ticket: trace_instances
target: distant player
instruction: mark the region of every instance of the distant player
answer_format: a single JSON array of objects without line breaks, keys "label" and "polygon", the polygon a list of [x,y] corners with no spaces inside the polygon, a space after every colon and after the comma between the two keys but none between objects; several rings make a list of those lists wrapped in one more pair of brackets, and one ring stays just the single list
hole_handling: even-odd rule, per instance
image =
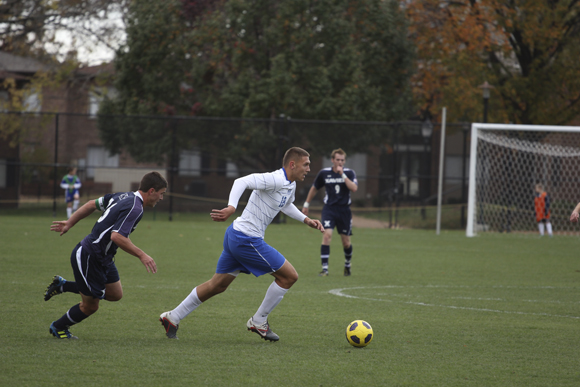
[{"label": "distant player", "polygon": [[336,227],[342,242],[345,257],[344,276],[351,276],[351,261],[353,249],[351,244],[352,226],[352,216],[350,208],[351,200],[351,192],[357,192],[358,184],[355,171],[344,167],[346,159],[346,153],[340,148],[332,151],[331,155],[332,167],[322,169],[318,174],[303,206],[302,212],[306,215],[311,201],[323,186],[326,190],[321,218],[324,230],[321,248],[321,256],[322,270],[319,276],[328,276],[330,245],[334,228]]},{"label": "distant player", "polygon": [[[310,219],[298,210],[293,203],[295,197],[296,181],[303,181],[310,168],[309,154],[302,148],[294,147],[287,150],[284,156],[282,168],[270,173],[255,173],[235,180],[230,192],[228,206],[220,210],[213,209],[211,215],[213,221],[223,222],[235,213],[240,198],[246,189],[251,189],[252,193],[242,214],[226,230],[223,242],[223,250],[217,263],[216,271],[211,279],[195,287],[192,291],[175,309],[161,314],[160,319],[168,338],[177,339],[176,334],[181,321],[208,299],[225,291],[240,273],[251,274],[257,277],[266,274],[271,274],[274,278],[266,293],[262,303],[256,312],[247,322],[246,326],[248,330],[256,333],[266,340],[278,342],[279,336],[272,331],[269,325],[268,316],[281,301],[289,289],[298,280],[298,274],[290,262],[280,253],[264,241],[265,230],[280,211],[312,228],[323,231],[320,221]],[[211,330],[211,324],[204,324]]]},{"label": "distant player", "polygon": [[69,330],[70,326],[77,324],[96,312],[99,308],[100,300],[117,301],[122,298],[123,292],[118,271],[114,262],[115,256],[118,248],[140,259],[148,272],[157,273],[157,267],[154,259],[132,243],[129,237],[142,218],[144,207],[153,207],[162,199],[167,188],[167,182],[163,176],[157,172],[151,172],[144,175],[136,192],[108,194],[98,199],[87,202],[66,221],[54,221],[50,229],[63,235],[78,222],[97,210],[104,212],[93,227],[92,232],[88,235],[73,249],[70,259],[75,281],[68,281],[57,275],[46,289],[44,296],[45,301],[56,295],[66,292],[81,294],[81,303],[73,306],[61,317],[50,325],[49,332],[58,339],[77,339]]},{"label": "distant player", "polygon": [[544,228],[547,231],[549,236],[553,236],[552,227],[550,220],[550,199],[549,195],[545,192],[542,184],[537,184],[535,187],[535,196],[534,203],[536,218],[538,225],[540,236],[544,236]]},{"label": "distant player", "polygon": [[80,196],[79,195],[79,190],[81,186],[81,182],[79,178],[76,174],[78,169],[72,167],[68,169],[68,174],[64,176],[61,182],[61,188],[65,190],[65,201],[67,205],[67,219],[71,217],[72,213],[78,209]]}]

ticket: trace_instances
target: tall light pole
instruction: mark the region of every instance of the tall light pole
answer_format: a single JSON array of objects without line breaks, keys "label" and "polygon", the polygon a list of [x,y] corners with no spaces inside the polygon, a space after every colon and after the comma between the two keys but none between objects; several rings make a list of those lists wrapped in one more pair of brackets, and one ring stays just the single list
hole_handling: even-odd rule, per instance
[{"label": "tall light pole", "polygon": [[[430,166],[430,161],[428,157],[427,147],[430,141],[433,131],[433,125],[429,117],[425,117],[427,118],[422,122],[421,127],[421,134],[423,138],[424,142],[424,174],[425,178],[424,183],[424,204],[429,196],[430,188],[430,171],[429,164]],[[425,219],[425,209],[423,206],[422,213],[423,219]]]},{"label": "tall light pole", "polygon": [[482,89],[483,95],[483,103],[484,107],[483,114],[483,123],[487,123],[488,119],[487,120],[488,112],[488,103],[490,96],[490,90],[495,88],[486,81],[481,85],[478,87]]}]

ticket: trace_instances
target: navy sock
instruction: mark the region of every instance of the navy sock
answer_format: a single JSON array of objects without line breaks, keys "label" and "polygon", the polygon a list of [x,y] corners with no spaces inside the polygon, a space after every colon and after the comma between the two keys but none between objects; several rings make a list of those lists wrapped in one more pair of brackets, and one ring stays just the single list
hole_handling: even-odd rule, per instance
[{"label": "navy sock", "polygon": [[324,270],[328,270],[328,266],[330,250],[330,246],[326,245],[321,245],[321,255],[322,269]]},{"label": "navy sock", "polygon": [[54,326],[57,330],[61,330],[71,326],[80,322],[85,319],[89,316],[82,312],[80,308],[80,303],[70,308],[68,312],[66,313],[59,319],[54,322]]},{"label": "navy sock", "polygon": [[79,294],[78,286],[77,286],[76,282],[66,281],[62,286],[62,291],[65,292],[70,292],[74,293]]},{"label": "navy sock", "polygon": [[344,248],[345,262],[345,267],[351,268],[350,267],[350,262],[352,257],[352,253],[353,249],[352,244],[347,248]]}]

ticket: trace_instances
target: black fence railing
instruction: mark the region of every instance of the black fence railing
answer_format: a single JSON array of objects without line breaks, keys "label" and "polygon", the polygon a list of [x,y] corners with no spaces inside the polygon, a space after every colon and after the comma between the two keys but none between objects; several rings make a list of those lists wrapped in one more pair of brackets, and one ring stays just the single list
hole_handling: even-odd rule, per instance
[{"label": "black fence railing", "polygon": [[[204,211],[226,201],[234,178],[250,173],[270,171],[280,167],[283,154],[289,146],[300,146],[311,152],[312,170],[304,182],[298,184],[296,204],[301,205],[319,169],[330,166],[329,157],[331,150],[340,147],[347,152],[346,166],[356,171],[360,189],[352,196],[353,212],[365,218],[381,222],[388,227],[406,226],[404,219],[418,217],[411,227],[429,227],[430,209],[436,202],[440,136],[440,125],[417,121],[397,122],[360,122],[296,120],[285,117],[270,119],[249,119],[190,117],[128,116],[99,116],[59,113],[1,113],[0,118],[0,132],[5,140],[0,140],[0,207],[51,206],[55,215],[64,197],[59,185],[69,166],[75,166],[82,183],[81,196],[90,197],[111,191],[136,189],[141,175],[150,170],[158,170],[167,177],[170,185],[168,199],[160,207],[171,215],[175,212]],[[453,213],[447,227],[459,228],[464,226],[467,179],[469,123],[447,123],[443,203]],[[312,205],[322,205],[322,193]]]}]

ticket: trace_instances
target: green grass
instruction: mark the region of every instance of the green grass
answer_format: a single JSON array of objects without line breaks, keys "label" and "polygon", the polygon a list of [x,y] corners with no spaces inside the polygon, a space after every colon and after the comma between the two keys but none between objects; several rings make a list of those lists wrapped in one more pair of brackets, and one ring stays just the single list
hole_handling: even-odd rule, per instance
[{"label": "green grass", "polygon": [[[535,236],[489,234],[467,239],[462,232],[444,232],[438,237],[433,231],[355,229],[352,277],[342,277],[342,252],[337,235],[332,243],[329,277],[318,277],[320,234],[290,219],[287,224],[270,225],[265,240],[284,254],[296,268],[301,277],[270,317],[271,326],[282,339],[276,343],[265,342],[245,329],[245,323],[259,305],[272,278],[241,275],[226,292],[206,302],[181,323],[178,340],[167,340],[157,315],[178,305],[194,286],[212,277],[226,225],[209,221],[207,215],[176,215],[171,223],[158,213],[155,222],[150,211],[130,239],[156,259],[159,271],[149,275],[137,259],[120,251],[116,258],[125,294],[121,302],[102,302],[98,312],[71,330],[80,340],[56,340],[49,335],[47,326],[80,300],[76,294],[63,294],[44,303],[42,293],[55,273],[72,279],[69,257],[73,247],[90,229],[97,216],[84,220],[63,237],[49,231],[51,215],[0,214],[1,253],[0,258],[0,385],[45,386],[67,385],[116,386],[508,386],[580,386],[579,350],[580,292],[579,240],[571,237],[539,238]],[[369,347],[358,349],[348,345],[344,333],[347,324],[356,319],[364,319],[373,326],[375,337]]]}]

